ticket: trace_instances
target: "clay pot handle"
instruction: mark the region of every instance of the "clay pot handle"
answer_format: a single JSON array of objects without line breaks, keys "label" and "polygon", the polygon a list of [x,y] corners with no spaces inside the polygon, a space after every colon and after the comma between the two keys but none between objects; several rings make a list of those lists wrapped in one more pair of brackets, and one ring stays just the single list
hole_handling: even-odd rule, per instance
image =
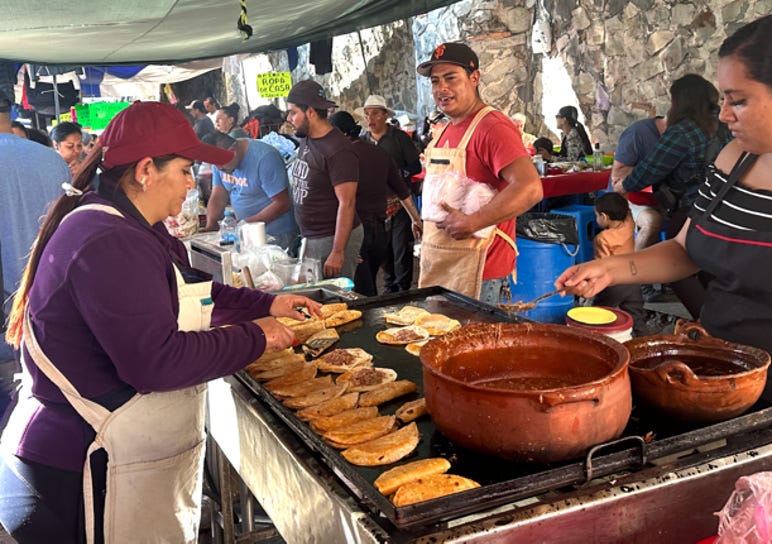
[{"label": "clay pot handle", "polygon": [[701,382],[699,378],[688,365],[678,360],[668,360],[660,364],[653,369],[661,380],[668,384],[679,383],[688,386]]},{"label": "clay pot handle", "polygon": [[676,323],[674,333],[674,335],[678,336],[683,340],[687,342],[698,343],[702,343],[721,342],[721,341],[713,337],[701,326],[699,322],[692,322],[679,319]]},{"label": "clay pot handle", "polygon": [[546,392],[539,395],[539,404],[545,412],[550,410],[557,406],[574,403],[589,402],[596,404],[600,402],[598,391],[594,388],[591,388],[569,393],[553,392]]}]

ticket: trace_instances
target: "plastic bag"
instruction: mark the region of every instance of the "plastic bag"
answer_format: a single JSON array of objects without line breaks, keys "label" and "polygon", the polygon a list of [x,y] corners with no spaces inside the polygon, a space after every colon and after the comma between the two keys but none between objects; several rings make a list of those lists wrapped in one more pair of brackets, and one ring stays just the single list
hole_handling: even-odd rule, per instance
[{"label": "plastic bag", "polygon": [[770,542],[772,538],[772,472],[761,472],[747,476],[743,476],[737,480],[734,491],[721,511],[716,513],[719,518],[718,539],[715,543],[728,544],[761,544]]},{"label": "plastic bag", "polygon": [[[489,202],[495,196],[496,191],[486,184],[474,181],[459,172],[451,171],[440,174],[429,174],[424,178],[422,193],[422,207],[421,211],[422,219],[426,221],[439,222],[443,221],[448,214],[439,203],[443,201],[450,206],[459,210],[466,214],[474,213]],[[490,226],[473,233],[476,238],[487,238],[496,226]]]},{"label": "plastic bag", "polygon": [[557,244],[578,245],[579,237],[574,216],[546,213],[527,213],[517,217],[516,228],[516,236],[522,238],[539,242]]}]

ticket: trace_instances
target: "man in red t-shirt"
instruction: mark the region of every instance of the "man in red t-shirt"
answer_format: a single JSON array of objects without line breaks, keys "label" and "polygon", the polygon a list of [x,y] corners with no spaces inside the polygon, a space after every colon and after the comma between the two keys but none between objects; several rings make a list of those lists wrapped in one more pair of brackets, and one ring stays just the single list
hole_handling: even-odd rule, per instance
[{"label": "man in red t-shirt", "polygon": [[469,179],[486,184],[498,191],[492,200],[474,213],[465,214],[444,202],[440,203],[448,215],[434,225],[456,240],[470,239],[475,232],[490,226],[498,226],[502,234],[496,234],[485,256],[480,299],[491,304],[501,302],[501,290],[507,283],[507,277],[514,270],[516,253],[513,244],[515,234],[514,223],[516,216],[528,210],[542,199],[542,188],[539,176],[522,142],[521,134],[509,118],[495,109],[476,121],[479,111],[486,107],[479,94],[480,73],[477,55],[466,45],[459,43],[445,43],[436,48],[430,60],[419,65],[417,73],[431,78],[432,94],[438,108],[450,119],[450,123],[434,144],[437,149],[457,148],[474,120],[478,123],[466,146],[465,174]]}]

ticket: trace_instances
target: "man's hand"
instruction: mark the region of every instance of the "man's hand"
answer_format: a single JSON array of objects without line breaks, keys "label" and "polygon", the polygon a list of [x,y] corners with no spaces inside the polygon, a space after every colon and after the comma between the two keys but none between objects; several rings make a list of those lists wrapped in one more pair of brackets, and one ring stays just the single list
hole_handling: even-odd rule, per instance
[{"label": "man's hand", "polygon": [[614,191],[615,192],[626,198],[628,193],[623,186],[624,177],[623,179],[615,180],[612,179],[612,187]]},{"label": "man's hand", "polygon": [[321,317],[321,304],[303,296],[287,294],[288,295],[278,295],[274,300],[269,311],[270,315],[274,317],[287,317],[298,320],[305,320],[307,316],[297,310],[302,307],[306,308],[311,316]]},{"label": "man's hand", "polygon": [[252,321],[262,329],[266,340],[266,352],[283,350],[293,345],[295,339],[295,335],[293,331],[280,323],[272,317],[266,317]]},{"label": "man's hand", "polygon": [[326,260],[323,267],[323,275],[327,278],[340,277],[344,260],[344,251],[333,251],[329,255]]},{"label": "man's hand", "polygon": [[412,221],[411,226],[412,232],[415,240],[420,240],[423,232],[423,222],[419,219],[416,221]]},{"label": "man's hand", "polygon": [[444,220],[437,223],[437,226],[442,229],[450,236],[455,239],[465,239],[471,237],[474,232],[479,229],[474,225],[471,217],[452,207],[442,200],[439,205],[448,213]]}]

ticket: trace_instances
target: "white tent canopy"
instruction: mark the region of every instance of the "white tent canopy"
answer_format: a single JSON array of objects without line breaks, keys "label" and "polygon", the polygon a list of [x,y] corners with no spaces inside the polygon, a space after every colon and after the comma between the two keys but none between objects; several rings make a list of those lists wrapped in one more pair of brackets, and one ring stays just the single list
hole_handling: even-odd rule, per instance
[{"label": "white tent canopy", "polygon": [[453,2],[442,0],[246,0],[247,21],[254,31],[252,37],[244,40],[236,25],[242,10],[238,0],[78,0],[55,2],[48,0],[4,0],[0,27],[0,59],[45,64],[81,64],[104,65],[149,63],[156,64],[174,64],[190,60],[222,57],[240,53],[261,52],[295,46],[426,12]]}]

